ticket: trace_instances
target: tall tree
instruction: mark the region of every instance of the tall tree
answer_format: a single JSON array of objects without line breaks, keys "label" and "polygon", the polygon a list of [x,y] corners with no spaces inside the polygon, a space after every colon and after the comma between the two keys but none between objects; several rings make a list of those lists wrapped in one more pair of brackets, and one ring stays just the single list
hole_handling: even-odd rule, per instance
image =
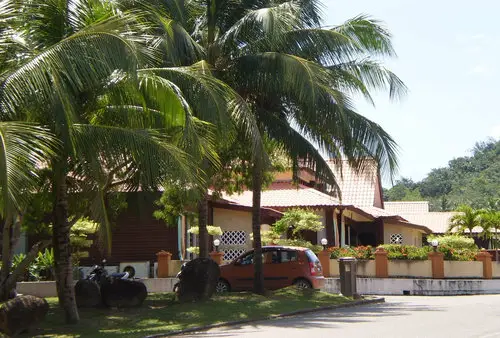
[{"label": "tall tree", "polygon": [[[71,226],[78,218],[68,219],[68,194],[84,189],[93,195],[91,210],[93,219],[101,223],[109,241],[109,231],[105,195],[106,190],[120,185],[121,189],[156,189],[166,180],[179,176],[194,182],[202,182],[195,163],[183,149],[195,156],[199,155],[217,164],[217,157],[213,150],[212,127],[190,115],[192,105],[205,105],[208,115],[221,108],[212,102],[218,103],[224,108],[232,104],[225,85],[204,75],[203,64],[190,67],[162,69],[163,76],[159,76],[153,67],[156,61],[151,30],[135,12],[117,10],[110,1],[53,0],[45,1],[30,0],[19,3],[14,12],[19,21],[16,31],[11,34],[23,41],[23,53],[10,54],[22,59],[4,73],[0,101],[4,119],[30,120],[46,126],[61,144],[57,157],[48,158],[53,202],[52,220],[57,290],[68,323],[76,323],[79,319],[74,297],[69,232]],[[172,79],[184,86],[182,93]]]},{"label": "tall tree", "polygon": [[57,143],[53,135],[43,128],[30,124],[18,122],[0,122],[0,216],[3,221],[2,238],[2,263],[0,271],[0,301],[5,301],[15,286],[18,278],[25,270],[30,262],[34,258],[41,246],[40,244],[35,245],[25,258],[14,271],[11,271],[12,265],[13,251],[20,237],[22,216],[31,200],[32,193],[37,187],[39,180],[37,169],[46,159],[54,156],[57,148]]},{"label": "tall tree", "polygon": [[[338,190],[334,175],[314,143],[330,157],[339,158],[344,156],[357,171],[363,168],[367,157],[374,157],[383,169],[391,173],[396,169],[395,143],[381,127],[355,112],[348,94],[355,92],[362,93],[371,102],[370,89],[388,89],[391,97],[396,98],[406,90],[403,83],[371,56],[394,56],[389,33],[375,20],[362,16],[349,20],[345,24],[329,29],[321,27],[320,3],[314,0],[289,1],[285,2],[258,1],[233,2],[221,0],[206,0],[197,10],[187,11],[185,3],[174,1],[168,3],[170,18],[177,18],[206,53],[207,67],[212,68],[212,73],[227,84],[238,93],[242,103],[255,117],[260,133],[281,145],[292,160],[294,172],[304,163],[314,169],[318,178],[329,184],[333,190]],[[262,187],[262,175],[269,163],[262,152],[254,146],[253,171],[253,205],[252,228],[256,258],[254,290],[259,293],[263,292],[260,237],[260,195]],[[183,17],[179,13],[188,14]]]}]

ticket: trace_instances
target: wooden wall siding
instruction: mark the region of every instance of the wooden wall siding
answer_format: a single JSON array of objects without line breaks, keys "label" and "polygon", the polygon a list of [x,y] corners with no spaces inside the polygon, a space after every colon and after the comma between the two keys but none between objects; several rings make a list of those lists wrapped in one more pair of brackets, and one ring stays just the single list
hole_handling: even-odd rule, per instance
[{"label": "wooden wall siding", "polygon": [[[177,225],[173,226],[167,226],[164,221],[157,220],[153,217],[154,205],[154,199],[160,197],[147,193],[136,192],[138,193],[127,193],[127,197],[128,209],[118,216],[112,235],[112,250],[111,255],[105,257],[109,264],[114,264],[127,261],[148,261],[152,262],[156,261],[156,253],[162,250],[168,251],[173,254],[172,259],[178,259]],[[81,265],[91,265],[96,263],[104,258],[98,250],[98,247],[95,242],[92,248],[91,247],[89,258],[82,260]]]},{"label": "wooden wall siding", "polygon": [[325,208],[325,220],[326,238],[330,246],[333,246],[335,242],[334,233],[334,225],[333,221],[334,213],[334,209],[332,208]]}]

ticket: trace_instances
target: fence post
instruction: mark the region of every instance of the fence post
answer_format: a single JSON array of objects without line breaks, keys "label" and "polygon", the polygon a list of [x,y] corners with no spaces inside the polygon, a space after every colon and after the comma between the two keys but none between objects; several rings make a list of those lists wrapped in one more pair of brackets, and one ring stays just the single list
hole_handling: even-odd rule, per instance
[{"label": "fence post", "polygon": [[377,278],[387,278],[388,276],[388,262],[387,253],[382,247],[378,247],[375,252],[374,254],[375,258],[375,267],[376,273],[375,273]]},{"label": "fence post", "polygon": [[211,259],[215,261],[218,265],[221,265],[223,260],[224,252],[218,251],[213,251],[209,253],[211,254],[210,255]]},{"label": "fence post", "polygon": [[488,279],[492,279],[492,257],[490,253],[489,253],[485,250],[481,250],[476,256],[477,261],[482,261],[483,265],[483,278]]},{"label": "fence post", "polygon": [[330,275],[330,253],[326,250],[321,250],[323,251],[319,252],[318,257],[320,261],[322,268],[324,277],[329,277]]},{"label": "fence post", "polygon": [[168,252],[162,250],[156,254],[157,258],[158,265],[157,268],[157,277],[160,278],[168,278],[169,276],[169,267],[171,260],[172,253]]},{"label": "fence post", "polygon": [[429,260],[431,260],[432,268],[432,278],[437,279],[443,279],[444,277],[444,254],[440,252],[436,251],[431,251],[428,255]]}]

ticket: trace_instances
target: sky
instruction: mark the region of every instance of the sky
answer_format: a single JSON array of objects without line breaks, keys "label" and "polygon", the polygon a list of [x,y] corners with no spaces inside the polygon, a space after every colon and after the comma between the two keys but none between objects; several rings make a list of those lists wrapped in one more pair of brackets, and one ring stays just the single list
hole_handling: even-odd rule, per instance
[{"label": "sky", "polygon": [[[500,0],[477,0],[473,1],[457,0],[323,0],[325,25],[339,24],[359,14],[367,14],[383,22],[393,35],[393,42],[398,58],[384,61],[384,64],[404,81],[410,91],[400,102],[390,102],[388,94],[380,93],[375,94],[376,108],[360,97],[355,102],[357,111],[381,125],[399,144],[399,172],[396,178],[407,177],[417,182],[424,178],[433,168],[445,167],[450,159],[469,155],[476,142],[485,141],[490,137],[500,140],[500,111],[497,101],[500,96],[500,85],[498,79],[500,72],[500,26],[497,22],[500,9]],[[391,186],[387,180],[383,186]]]}]

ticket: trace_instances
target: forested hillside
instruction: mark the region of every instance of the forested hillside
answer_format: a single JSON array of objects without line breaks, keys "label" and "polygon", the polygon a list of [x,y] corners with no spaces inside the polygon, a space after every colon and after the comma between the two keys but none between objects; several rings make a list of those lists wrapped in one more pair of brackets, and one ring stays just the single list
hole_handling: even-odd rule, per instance
[{"label": "forested hillside", "polygon": [[476,144],[470,156],[459,157],[449,161],[448,166],[443,168],[433,169],[421,182],[414,182],[410,179],[406,178],[397,181],[391,189],[384,189],[384,199],[388,201],[407,200],[430,200],[431,211],[441,211],[454,210],[459,204],[468,204],[475,208],[491,207],[495,204],[498,209],[500,197],[500,141],[490,140]]}]

